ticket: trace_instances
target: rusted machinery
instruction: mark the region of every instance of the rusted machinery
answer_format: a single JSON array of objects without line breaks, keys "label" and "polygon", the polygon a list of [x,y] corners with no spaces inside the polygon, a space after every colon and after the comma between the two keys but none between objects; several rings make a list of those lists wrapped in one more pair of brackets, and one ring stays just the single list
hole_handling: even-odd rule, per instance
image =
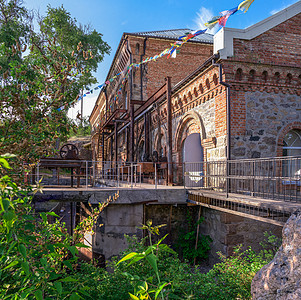
[{"label": "rusted machinery", "polygon": [[80,175],[81,177],[80,171],[82,163],[79,157],[79,152],[78,148],[74,145],[69,143],[63,145],[60,149],[59,154],[60,154],[60,158],[41,158],[40,161],[40,165],[39,163],[40,168],[52,169],[56,169],[57,183],[59,186],[60,174],[60,169],[70,169],[71,181],[71,187],[73,187],[73,183],[74,177],[75,175],[77,179],[77,187],[81,186],[80,185]]}]

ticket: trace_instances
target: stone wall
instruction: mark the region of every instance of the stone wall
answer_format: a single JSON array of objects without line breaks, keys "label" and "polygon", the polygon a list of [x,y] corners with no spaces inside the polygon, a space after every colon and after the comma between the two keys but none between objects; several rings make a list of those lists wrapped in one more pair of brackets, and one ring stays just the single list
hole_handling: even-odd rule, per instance
[{"label": "stone wall", "polygon": [[[151,204],[147,205],[130,205],[114,205],[107,207],[100,217],[97,223],[105,225],[96,228],[96,234],[93,240],[93,251],[100,254],[104,255],[106,259],[118,254],[128,246],[124,234],[131,235],[143,236],[143,231],[137,228],[148,220],[152,220],[154,225],[167,224],[160,229],[160,238],[167,234],[169,235],[164,242],[174,246],[177,241],[179,235],[182,231],[187,229],[187,213],[196,221],[199,207],[189,207],[183,204],[174,205],[162,204]],[[200,225],[200,235],[208,235],[212,238],[211,249],[209,255],[209,264],[212,265],[220,260],[217,253],[219,251],[226,255],[232,255],[234,247],[242,244],[244,250],[251,246],[253,250],[258,251],[262,249],[259,243],[265,239],[264,232],[271,232],[278,237],[281,237],[281,227],[242,217],[202,207],[201,214],[204,218],[204,222]]]},{"label": "stone wall", "polygon": [[252,299],[257,300],[296,300],[301,299],[301,267],[300,263],[301,259],[301,251],[300,247],[301,241],[301,212],[299,208],[289,219],[283,228],[282,237],[283,239],[282,244],[272,261],[261,269],[255,276],[253,279],[251,288],[252,294]]},{"label": "stone wall", "polygon": [[219,261],[217,253],[219,251],[226,255],[231,255],[235,246],[242,244],[244,249],[250,246],[256,251],[260,251],[261,247],[259,243],[264,240],[264,232],[266,231],[271,232],[279,238],[281,235],[281,227],[273,225],[227,213],[222,212],[215,210],[206,208],[202,208],[202,215],[205,221],[201,224],[200,231],[201,234],[209,235],[213,241],[211,245],[210,258],[210,263],[211,265]]},{"label": "stone wall", "polygon": [[301,115],[299,111],[301,108],[301,100],[300,96],[287,94],[279,94],[256,91],[258,92],[249,92],[245,93],[246,117],[246,130],[244,135],[236,135],[232,136],[232,158],[237,159],[242,158],[277,157],[277,148],[278,136],[282,129],[294,122],[301,122]]}]

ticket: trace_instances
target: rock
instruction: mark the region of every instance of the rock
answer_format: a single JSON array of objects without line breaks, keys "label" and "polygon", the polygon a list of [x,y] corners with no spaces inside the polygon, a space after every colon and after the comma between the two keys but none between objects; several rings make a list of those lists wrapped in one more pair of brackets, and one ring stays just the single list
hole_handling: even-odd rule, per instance
[{"label": "rock", "polygon": [[251,289],[253,300],[293,300],[301,299],[301,209],[298,209],[289,219],[283,228],[282,235],[283,241],[281,246],[272,261],[261,269],[255,276],[253,279]]}]

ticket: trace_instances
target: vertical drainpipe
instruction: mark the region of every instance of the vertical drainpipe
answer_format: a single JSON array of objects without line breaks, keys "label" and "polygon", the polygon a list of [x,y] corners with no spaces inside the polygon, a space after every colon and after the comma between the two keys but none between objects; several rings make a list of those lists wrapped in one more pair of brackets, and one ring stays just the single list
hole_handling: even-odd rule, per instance
[{"label": "vertical drainpipe", "polygon": [[[141,64],[140,67],[140,100],[143,101],[143,70],[144,64]],[[146,51],[146,44],[147,38],[145,38],[143,44],[143,54],[140,55],[140,61],[142,61],[145,55]]]},{"label": "vertical drainpipe", "polygon": [[107,117],[108,110],[108,106],[109,108],[108,102],[108,98],[107,94],[106,87],[104,88],[105,100],[106,98],[105,105],[105,119],[107,122],[108,116]]},{"label": "vertical drainpipe", "polygon": [[231,118],[230,120],[231,115],[230,94],[230,85],[223,81],[222,78],[222,64],[216,63],[213,59],[212,64],[213,66],[217,66],[219,69],[219,83],[224,86],[226,87],[226,122],[227,120],[226,129],[227,139],[226,160],[227,158],[226,171],[227,176],[226,185],[226,196],[228,197],[230,185],[229,178],[230,173],[229,162],[231,159]]},{"label": "vertical drainpipe", "polygon": [[167,91],[166,100],[167,98],[167,123],[168,143],[168,184],[171,185],[172,185],[173,181],[173,177],[172,158],[172,120],[171,101],[171,77],[167,77],[166,79]]},{"label": "vertical drainpipe", "polygon": [[[130,161],[133,162],[134,160],[134,106],[135,105],[131,104],[132,96],[132,82],[133,84],[132,75],[132,69],[130,72],[130,95],[129,99],[130,107]],[[129,48],[129,42],[127,38],[127,50],[130,54],[130,64],[132,64],[132,54]]]},{"label": "vertical drainpipe", "polygon": [[[150,147],[149,122],[149,114],[148,112],[144,114],[144,140],[145,138],[144,146],[144,151],[145,157],[148,162],[150,153],[150,150],[149,152]],[[141,95],[140,96],[140,100],[143,101],[143,72],[144,64],[141,64],[140,67],[140,91]],[[146,51],[146,44],[147,38],[145,38],[143,44],[143,53],[140,57],[140,61],[142,61],[145,55]]]}]

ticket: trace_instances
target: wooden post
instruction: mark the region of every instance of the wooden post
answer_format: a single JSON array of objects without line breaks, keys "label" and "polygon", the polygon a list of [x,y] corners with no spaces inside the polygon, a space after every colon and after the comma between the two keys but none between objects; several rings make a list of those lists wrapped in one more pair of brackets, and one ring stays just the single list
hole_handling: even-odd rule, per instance
[{"label": "wooden post", "polygon": [[104,129],[102,132],[102,162],[106,161],[105,160],[105,156],[104,158],[105,154],[105,147],[104,146],[105,142]]},{"label": "wooden post", "polygon": [[167,102],[167,127],[168,143],[167,141],[168,155],[167,159],[168,161],[168,184],[171,185],[173,184],[173,174],[172,155],[172,120],[171,101],[171,77],[167,77],[166,80],[167,90],[166,88],[167,96],[166,94]]},{"label": "wooden post", "polygon": [[117,123],[115,120],[115,133],[114,131],[115,135],[115,140],[114,138],[115,146],[115,151],[114,149],[115,155],[115,160],[117,163],[118,157],[118,150],[117,135]]},{"label": "wooden post", "polygon": [[134,162],[134,105],[132,104],[130,104],[130,161],[133,162]]},{"label": "wooden post", "polygon": [[149,142],[150,138],[149,133],[149,114],[147,113],[145,113],[144,118],[144,124],[145,122],[144,131],[145,131],[144,134],[145,138],[144,149],[145,157],[147,160],[148,162],[150,154],[149,147]]},{"label": "wooden post", "polygon": [[[197,250],[198,244],[199,234],[199,230],[200,224],[199,223],[201,215],[201,205],[199,205],[198,219],[197,223],[198,221],[196,236],[195,251]],[[196,256],[194,259],[194,267],[196,264]]]},{"label": "wooden post", "polygon": [[[115,154],[115,173],[118,178],[118,171],[117,173],[118,169],[117,163],[118,157],[118,150],[117,135],[117,125],[118,125],[116,121],[115,122],[115,129],[114,127],[115,131],[115,136],[114,141],[115,145],[114,149],[115,148],[114,150]],[[119,179],[117,178],[116,178],[117,181]]]}]

